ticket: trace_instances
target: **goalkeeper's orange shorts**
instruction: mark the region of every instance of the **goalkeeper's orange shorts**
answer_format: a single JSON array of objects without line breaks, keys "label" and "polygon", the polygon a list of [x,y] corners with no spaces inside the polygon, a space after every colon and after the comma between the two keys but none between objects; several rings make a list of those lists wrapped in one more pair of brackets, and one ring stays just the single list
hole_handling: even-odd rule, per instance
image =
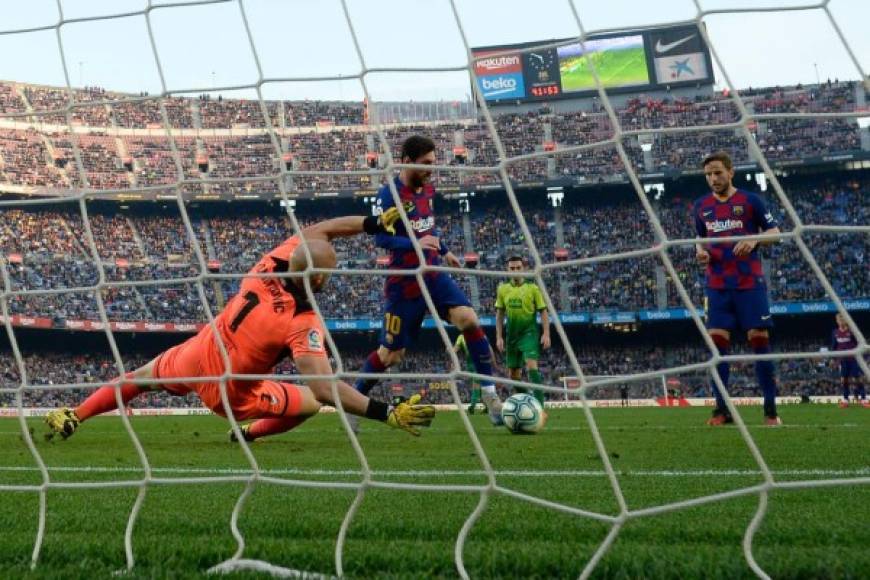
[{"label": "goalkeeper's orange shorts", "polygon": [[[302,389],[294,384],[265,380],[227,380],[226,385],[227,397],[235,418],[239,420],[267,417],[295,416],[299,414],[302,404]],[[192,378],[204,376],[217,376],[223,374],[223,365],[210,355],[218,349],[211,339],[198,334],[185,342],[169,349],[159,356],[153,370],[153,378]],[[219,382],[194,382],[160,384],[162,388],[175,395],[183,396],[191,392],[197,393],[204,405],[217,414],[225,417],[227,413],[221,400]]]}]

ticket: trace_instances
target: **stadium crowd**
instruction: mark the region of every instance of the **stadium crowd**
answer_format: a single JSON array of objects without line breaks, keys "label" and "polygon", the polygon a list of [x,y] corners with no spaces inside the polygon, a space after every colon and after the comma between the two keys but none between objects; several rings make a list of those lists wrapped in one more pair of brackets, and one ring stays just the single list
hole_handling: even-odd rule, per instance
[{"label": "stadium crowd", "polygon": [[[208,193],[277,192],[281,167],[297,172],[286,183],[288,190],[374,189],[382,178],[365,172],[384,165],[377,136],[367,128],[367,106],[359,102],[267,101],[264,106],[279,141],[261,130],[268,125],[259,101],[208,97],[188,98],[117,94],[98,87],[72,90],[73,107],[67,90],[2,82],[0,86],[0,114],[30,112],[27,127],[0,128],[0,183],[27,187],[117,189],[175,184],[182,177],[227,180],[183,187]],[[238,290],[238,279],[205,280],[199,288],[200,255],[212,271],[243,273],[266,251],[292,233],[291,221],[281,208],[264,204],[258,210],[190,212],[190,226],[200,249],[196,249],[178,210],[132,211],[104,207],[89,209],[87,226],[77,204],[4,208],[0,230],[0,250],[12,292],[6,299],[10,313],[49,318],[59,327],[67,320],[100,320],[100,301],[110,321],[206,322],[200,290],[214,313]],[[510,255],[527,255],[530,241],[548,264],[557,258],[578,259],[652,247],[656,238],[648,217],[636,199],[567,196],[557,210],[543,196],[518,198],[532,239],[526,240],[510,206],[492,192],[465,203],[438,200],[438,223],[447,244],[458,257],[477,255],[478,268],[501,270]],[[567,177],[594,183],[625,179],[626,169],[611,142],[615,128],[599,104],[585,110],[495,111],[495,127],[507,158],[546,150],[551,156],[508,163],[508,175],[521,182]],[[719,94],[691,98],[631,98],[615,110],[623,130],[703,126],[699,131],[652,135],[646,152],[637,136],[622,137],[625,150],[636,171],[695,170],[703,153],[725,148],[738,164],[752,161],[743,132],[716,127],[740,119],[732,99]],[[592,262],[544,272],[547,293],[561,312],[651,309],[683,305],[655,255],[622,260]],[[435,139],[441,162],[459,170],[435,174],[436,186],[475,186],[498,182],[498,174],[474,169],[500,163],[498,148],[484,120],[453,117],[390,127],[385,131],[396,157],[403,138],[421,132]],[[861,150],[860,132],[853,118],[760,119],[749,126],[763,152],[771,161]],[[870,224],[867,178],[837,176],[784,182],[787,194],[804,224],[857,225]],[[805,232],[803,238],[841,298],[870,297],[867,235]],[[814,87],[775,87],[746,91],[745,104],[756,114],[854,111],[858,105],[854,83],[829,83]],[[622,374],[697,362],[707,356],[699,346],[594,348],[578,343],[576,349],[583,371],[591,375]],[[763,249],[773,301],[825,299],[824,291],[793,240]],[[30,385],[102,382],[117,374],[109,356],[29,354],[25,359]],[[318,302],[326,318],[380,317],[383,276],[338,275]],[[778,365],[782,394],[833,394],[839,389],[831,365],[794,359]],[[696,236],[689,212],[695,192],[669,192],[664,198],[649,197],[669,240]],[[341,267],[378,271],[382,254],[367,237],[335,241]],[[691,245],[670,247],[668,254],[695,304],[702,303],[703,279]],[[497,277],[475,276],[471,268],[457,279],[483,314],[493,314]],[[56,406],[80,399],[80,390],[25,390],[25,405]],[[560,347],[540,361],[549,385],[573,374]],[[447,357],[435,349],[408,358],[415,372],[432,373],[447,371]],[[386,380],[381,395],[428,389],[430,401],[447,401],[450,392],[436,383],[398,385]],[[756,394],[750,367],[735,364],[732,394]],[[0,354],[1,387],[17,387],[19,373],[9,353]],[[709,396],[709,379],[703,373],[683,378],[683,393]],[[137,401],[136,406],[189,406],[193,400],[154,394]],[[307,207],[295,215],[302,225],[337,215],[332,210]],[[786,231],[793,227],[772,189],[764,195]],[[657,395],[662,385],[654,381],[632,386],[632,397]],[[817,350],[820,344],[786,339],[775,346],[784,350]],[[366,351],[344,353],[346,369],[360,368]],[[171,127],[197,131],[169,139],[164,129],[164,111]],[[618,387],[609,387],[592,396],[614,399]],[[133,367],[148,360],[139,354],[124,363]],[[7,392],[0,404],[11,405],[12,395]],[[111,285],[92,289],[102,278]],[[600,145],[563,152],[566,147]]]},{"label": "stadium crowd", "polygon": [[[377,135],[366,126],[366,108],[361,102],[265,101],[272,125],[282,130],[277,145],[267,133],[209,136],[211,129],[260,130],[266,126],[260,103],[255,100],[201,97],[197,99],[169,98],[163,101],[171,127],[202,130],[202,137],[172,136],[186,178],[226,179],[277,175],[283,162],[294,174],[287,186],[293,191],[373,188],[381,178],[364,172],[384,165]],[[39,187],[69,188],[83,186],[75,154],[77,148],[89,187],[118,189],[176,183],[179,175],[158,101],[146,95],[137,97],[91,88],[72,91],[76,105],[71,110],[73,123],[90,129],[73,137],[65,130],[66,116],[58,113],[39,114],[27,129],[0,131],[0,182]],[[507,158],[549,150],[552,157],[513,161],[506,167],[511,178],[524,183],[567,176],[593,183],[626,179],[626,169],[611,142],[614,127],[602,109],[557,111],[547,107],[522,113],[496,111],[495,126]],[[637,136],[624,137],[622,142],[635,171],[696,170],[703,151],[726,149],[738,164],[753,161],[741,130],[715,128],[740,119],[733,101],[720,93],[689,98],[632,98],[615,111],[624,130],[700,126],[698,131],[653,135],[648,160]],[[443,172],[437,178],[443,186],[476,186],[501,182],[497,173],[468,170],[499,163],[498,149],[483,119],[469,119],[388,127],[386,134],[396,154],[404,136],[422,131],[436,140],[442,163],[466,170]],[[772,160],[836,154],[861,150],[859,127],[854,119],[839,118],[760,119],[750,127],[765,155]],[[748,107],[758,113],[850,112],[856,109],[855,83],[832,83],[813,87],[767,88],[746,96]],[[19,94],[7,83],[0,83],[0,113],[53,111],[68,105],[66,90],[25,85]],[[252,184],[226,182],[207,186],[216,192],[247,193]],[[262,193],[277,193],[277,182],[264,180],[255,189]],[[597,144],[594,148],[560,152],[567,147]],[[327,175],[307,172],[358,172],[357,174]],[[144,136],[128,129],[154,129]],[[106,135],[109,128],[120,130],[116,138]]]},{"label": "stadium crowd", "polygon": [[[50,407],[75,405],[90,391],[78,388],[53,388],[59,385],[89,384],[95,387],[118,377],[117,368],[110,354],[27,353],[23,357],[30,388],[23,391],[24,407]],[[638,373],[705,361],[710,356],[699,343],[694,344],[601,347],[587,343],[573,345],[581,369],[589,381],[608,376]],[[840,393],[837,362],[831,359],[790,359],[776,363],[780,396],[836,395]],[[452,396],[445,381],[434,379],[397,380],[386,378],[373,394],[385,400],[395,395],[406,396],[424,390],[429,402],[452,403]],[[546,386],[562,388],[574,386],[567,378],[575,375],[558,341],[551,351],[545,351],[540,361]],[[450,362],[446,353],[438,348],[416,349],[398,371],[428,374],[451,372]],[[668,390],[683,396],[712,397],[709,374],[704,371],[679,375],[667,385]],[[733,363],[729,393],[735,396],[760,396],[751,363]],[[156,408],[200,406],[195,396],[180,397],[154,392],[137,398],[130,405],[135,408]],[[20,387],[20,373],[11,352],[0,352],[0,388],[8,389]],[[659,378],[626,383],[630,398],[652,398],[662,396],[664,388]],[[817,341],[801,338],[776,341],[777,351],[814,352],[827,345],[824,339]],[[358,347],[341,352],[345,369],[355,371],[361,367],[367,351]],[[621,384],[592,388],[587,395],[594,399],[618,399]],[[127,370],[140,366],[152,357],[133,353],[122,360]],[[290,382],[296,370],[289,358],[278,366],[275,373],[288,376]],[[0,394],[0,407],[14,407],[14,393]],[[467,380],[460,379],[458,384],[462,401],[467,401],[469,396]],[[550,400],[563,400],[572,396],[568,393],[548,393]],[[504,376],[506,370],[497,366],[497,375]]]},{"label": "stadium crowd", "polygon": [[[179,212],[158,215],[108,210],[89,211],[89,225],[107,282],[158,280],[158,284],[111,286],[102,290],[111,315],[125,321],[204,322],[206,317],[193,282],[200,271],[198,259]],[[100,277],[78,207],[60,209],[4,209],[6,220],[0,226],[0,251],[19,257],[7,265],[13,290],[41,291],[95,285]],[[543,202],[521,198],[522,210],[536,248],[545,262],[553,263],[560,232],[566,259],[582,259],[654,246],[653,228],[639,202],[626,197],[606,202],[579,196],[565,200],[558,212]],[[683,305],[657,255],[589,263],[546,271],[543,279],[556,307],[564,312],[654,309]],[[259,208],[201,216],[191,209],[191,224],[205,260],[218,263],[221,272],[244,273],[261,255],[293,232],[289,216],[273,205]],[[478,255],[479,269],[501,270],[510,255],[529,255],[528,246],[512,210],[495,195],[477,198],[467,216],[471,239],[466,239],[462,217],[455,202],[445,202],[437,217],[446,243],[458,257],[472,251]],[[829,179],[808,183],[788,183],[785,189],[804,223],[839,225],[866,225],[870,220],[867,200],[869,184],[856,178]],[[870,297],[867,272],[870,246],[866,235],[841,233],[804,233],[806,243],[841,298]],[[825,300],[825,292],[792,239],[762,249],[772,301]],[[331,318],[379,317],[382,276],[334,275],[331,290],[320,297],[324,315]],[[85,292],[14,296],[10,300],[11,313],[57,318],[99,320],[96,300]],[[690,217],[690,199],[670,196],[654,203],[657,215],[669,239],[695,237]],[[703,272],[696,264],[692,244],[670,247],[668,254],[695,304],[702,304]],[[335,241],[341,267],[377,270],[380,252],[368,237]],[[492,313],[498,277],[474,275],[475,268],[456,278],[468,290],[476,277],[481,312]],[[213,311],[236,292],[237,279],[203,284]],[[334,216],[333,210],[312,211],[313,203],[295,215],[302,225]],[[787,231],[791,222],[770,190],[765,197]]]}]

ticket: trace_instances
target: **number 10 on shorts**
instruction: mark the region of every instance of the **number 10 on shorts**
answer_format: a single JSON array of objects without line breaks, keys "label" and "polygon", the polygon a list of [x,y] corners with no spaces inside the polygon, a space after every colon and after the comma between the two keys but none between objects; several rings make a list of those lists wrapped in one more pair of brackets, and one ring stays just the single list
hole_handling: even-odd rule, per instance
[{"label": "number 10 on shorts", "polygon": [[385,313],[385,327],[388,333],[394,335],[400,334],[401,330],[401,319],[399,316],[389,313]]}]

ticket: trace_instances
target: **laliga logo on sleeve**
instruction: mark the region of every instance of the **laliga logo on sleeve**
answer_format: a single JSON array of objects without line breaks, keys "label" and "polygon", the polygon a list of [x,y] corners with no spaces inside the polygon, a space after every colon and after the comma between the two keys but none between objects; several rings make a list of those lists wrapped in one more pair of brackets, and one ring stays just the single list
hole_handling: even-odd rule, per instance
[{"label": "laliga logo on sleeve", "polygon": [[315,350],[323,350],[322,337],[317,329],[311,329],[308,334],[308,344],[310,349]]}]

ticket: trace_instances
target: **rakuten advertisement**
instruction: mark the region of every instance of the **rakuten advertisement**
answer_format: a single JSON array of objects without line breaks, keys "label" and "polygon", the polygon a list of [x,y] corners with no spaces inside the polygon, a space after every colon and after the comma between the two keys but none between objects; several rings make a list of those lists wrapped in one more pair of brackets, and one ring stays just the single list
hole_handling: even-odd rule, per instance
[{"label": "rakuten advertisement", "polygon": [[511,54],[502,54],[500,55],[496,52],[474,52],[475,62],[475,73],[478,77],[483,76],[497,75],[515,73],[522,73],[521,55],[517,53]]},{"label": "rakuten advertisement", "polygon": [[510,54],[500,54],[489,52],[475,53],[475,72],[479,89],[485,100],[489,101],[507,99],[523,99],[526,95],[521,55],[516,53]]}]

